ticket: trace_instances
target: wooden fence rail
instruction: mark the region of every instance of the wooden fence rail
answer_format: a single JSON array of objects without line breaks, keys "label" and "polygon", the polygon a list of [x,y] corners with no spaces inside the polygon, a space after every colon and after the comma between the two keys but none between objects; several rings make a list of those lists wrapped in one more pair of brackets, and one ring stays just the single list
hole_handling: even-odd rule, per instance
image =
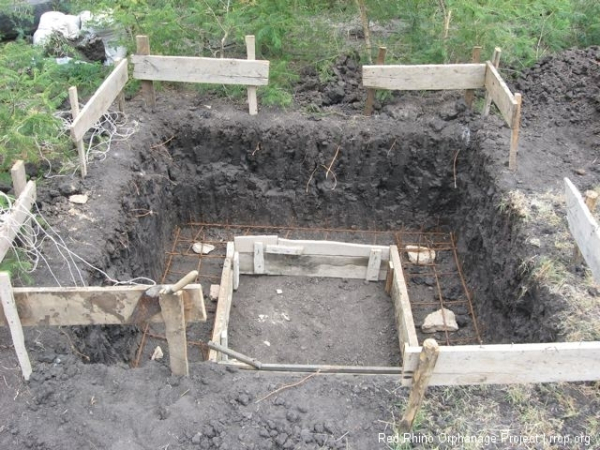
[{"label": "wooden fence rail", "polygon": [[[409,90],[468,90],[471,99],[473,89],[486,88],[486,98],[497,106],[503,118],[511,129],[511,135],[509,157],[509,168],[514,171],[517,167],[517,156],[521,114],[521,93],[513,94],[498,72],[497,67],[499,60],[500,50],[496,49],[494,56],[495,64],[489,61],[484,64],[475,63],[467,64],[423,65],[371,65],[363,66],[363,87],[370,89]],[[487,115],[490,107],[485,107],[483,116]]]},{"label": "wooden fence rail", "polygon": [[[89,100],[81,111],[79,109],[79,101],[76,87],[69,88],[69,96],[73,118],[70,128],[71,137],[77,147],[79,156],[81,174],[84,178],[87,174],[87,159],[83,142],[83,138],[88,131],[106,112],[116,99],[120,98],[123,89],[128,80],[128,62],[126,58],[117,63],[115,68]],[[122,111],[123,106],[123,102],[119,100],[119,107]]]},{"label": "wooden fence rail", "polygon": [[256,87],[268,84],[269,70],[269,61],[255,60],[255,43],[254,36],[246,36],[248,59],[213,58],[176,56],[165,56],[149,55],[150,44],[147,36],[137,36],[138,48],[137,54],[130,57],[134,65],[133,77],[142,80],[145,84],[146,101],[150,106],[154,106],[154,91],[151,85],[152,81],[186,82],[195,83],[228,84],[248,86],[249,100],[249,113],[253,115],[257,114]]}]

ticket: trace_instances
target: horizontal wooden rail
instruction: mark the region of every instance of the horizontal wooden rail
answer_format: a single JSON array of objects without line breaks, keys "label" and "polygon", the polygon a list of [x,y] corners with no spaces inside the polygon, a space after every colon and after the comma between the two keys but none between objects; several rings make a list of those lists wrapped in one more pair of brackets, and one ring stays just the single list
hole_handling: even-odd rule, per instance
[{"label": "horizontal wooden rail", "polygon": [[71,125],[71,138],[76,142],[81,140],[87,132],[105,113],[121,92],[128,80],[128,64],[127,59],[123,59],[115,68],[102,84],[73,121]]},{"label": "horizontal wooden rail", "polygon": [[[65,288],[51,287],[29,288],[13,288],[13,293],[21,321],[23,326],[58,326],[126,324],[142,294],[149,288],[145,286],[118,286],[116,287],[101,287]],[[207,321],[201,285],[193,284],[182,289],[185,315],[185,321],[190,322]],[[162,322],[162,316],[158,314],[152,318],[151,322]],[[4,315],[0,310],[0,326],[6,326]]]},{"label": "horizontal wooden rail", "polygon": [[219,58],[187,57],[175,56],[133,55],[131,59],[134,65],[133,78],[143,80],[200,83],[229,84],[256,86],[268,85],[269,61]]},{"label": "horizontal wooden rail", "polygon": [[282,239],[271,235],[265,236],[241,236],[235,237],[235,249],[239,254],[239,269],[241,274],[254,274],[327,277],[363,279],[373,281],[386,279],[390,252],[387,246],[347,243],[331,241],[299,240]]},{"label": "horizontal wooden rail", "polygon": [[486,64],[448,64],[446,65],[383,65],[363,66],[363,85],[367,88],[398,90],[455,90],[484,88],[485,84]]},{"label": "horizontal wooden rail", "polygon": [[[430,380],[430,385],[503,384],[584,381],[600,380],[600,342],[586,342],[572,343],[513,344],[472,346],[440,347],[439,355]],[[402,384],[406,386],[411,385],[414,372],[418,366],[421,347],[411,347],[407,346],[404,351]]]}]

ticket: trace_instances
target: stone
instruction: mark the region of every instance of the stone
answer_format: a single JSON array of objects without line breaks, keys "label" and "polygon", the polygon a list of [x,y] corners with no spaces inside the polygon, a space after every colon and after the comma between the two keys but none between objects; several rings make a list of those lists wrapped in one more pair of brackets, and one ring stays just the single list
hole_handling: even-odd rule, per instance
[{"label": "stone", "polygon": [[581,168],[577,168],[579,169],[575,169],[574,172],[578,175],[582,176],[586,175],[586,173],[585,169]]},{"label": "stone", "polygon": [[213,283],[210,287],[209,298],[212,301],[217,301],[220,288],[220,285],[214,284]]},{"label": "stone", "polygon": [[69,197],[69,201],[72,203],[77,204],[86,204],[88,200],[88,196],[87,195],[83,195],[77,194],[76,195],[72,195]]},{"label": "stone", "polygon": [[200,254],[204,254],[204,255],[208,254],[214,250],[215,246],[214,245],[198,242],[197,242],[192,245],[192,249],[195,253]]},{"label": "stone", "polygon": [[411,263],[421,265],[426,265],[431,264],[434,262],[436,255],[435,251],[423,246],[407,245],[405,248],[409,259]]},{"label": "stone", "polygon": [[422,333],[434,333],[440,331],[457,331],[459,327],[456,321],[455,314],[450,309],[443,308],[428,315],[425,319],[421,327]]}]

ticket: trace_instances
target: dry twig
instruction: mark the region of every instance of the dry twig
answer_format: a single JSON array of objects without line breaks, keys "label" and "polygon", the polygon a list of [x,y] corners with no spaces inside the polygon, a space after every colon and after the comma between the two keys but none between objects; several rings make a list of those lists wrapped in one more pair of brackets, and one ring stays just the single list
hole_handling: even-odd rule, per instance
[{"label": "dry twig", "polygon": [[307,376],[295,383],[285,385],[281,387],[261,398],[255,401],[255,403],[258,403],[270,397],[275,394],[287,389],[298,386],[304,383],[311,378],[316,376],[320,374],[320,370],[318,370],[318,371]]}]

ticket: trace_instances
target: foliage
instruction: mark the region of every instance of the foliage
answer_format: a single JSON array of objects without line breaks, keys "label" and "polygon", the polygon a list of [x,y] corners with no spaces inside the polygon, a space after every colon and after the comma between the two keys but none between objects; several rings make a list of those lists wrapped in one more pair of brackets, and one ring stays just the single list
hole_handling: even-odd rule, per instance
[{"label": "foliage", "polygon": [[81,96],[87,95],[98,87],[107,70],[98,64],[81,64],[71,63],[61,66],[52,58],[46,58],[41,48],[33,47],[24,41],[8,42],[0,48],[0,149],[0,170],[6,170],[15,159],[24,159],[33,163],[43,158],[52,158],[71,148],[70,140],[65,134],[62,120],[54,115],[57,109],[69,109],[64,103],[68,96],[68,86],[77,85]]}]

